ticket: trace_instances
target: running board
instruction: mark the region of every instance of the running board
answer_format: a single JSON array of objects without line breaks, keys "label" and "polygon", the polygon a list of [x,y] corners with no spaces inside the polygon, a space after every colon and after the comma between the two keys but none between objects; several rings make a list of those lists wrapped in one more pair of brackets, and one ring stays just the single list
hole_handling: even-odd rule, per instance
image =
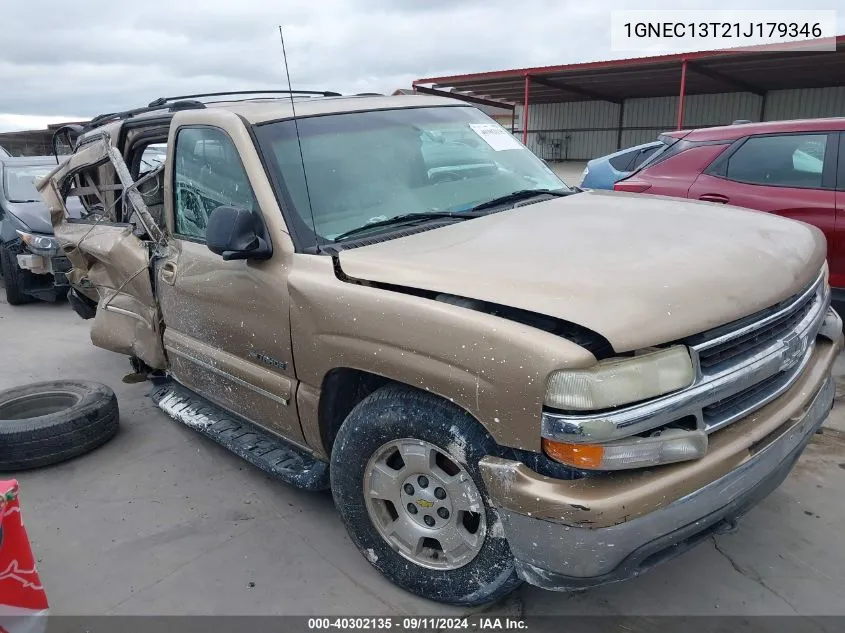
[{"label": "running board", "polygon": [[169,416],[208,437],[273,477],[296,487],[308,490],[324,490],[330,487],[329,464],[314,457],[254,424],[235,416],[173,381],[169,380],[150,393],[153,401]]}]

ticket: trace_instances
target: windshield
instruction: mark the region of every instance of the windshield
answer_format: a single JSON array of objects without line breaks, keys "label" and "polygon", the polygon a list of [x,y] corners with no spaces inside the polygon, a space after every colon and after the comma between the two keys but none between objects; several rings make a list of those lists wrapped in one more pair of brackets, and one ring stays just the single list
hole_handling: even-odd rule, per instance
[{"label": "windshield", "polygon": [[35,186],[35,182],[50,173],[54,166],[50,165],[32,165],[28,166],[6,166],[3,185],[5,198],[10,202],[24,202],[41,201],[40,195]]},{"label": "windshield", "polygon": [[[313,243],[315,231],[321,241],[330,241],[355,228],[404,214],[433,212],[462,212],[489,200],[527,189],[569,191],[567,187],[549,168],[502,127],[477,109],[470,107],[430,107],[349,113],[298,119],[302,152],[301,159],[293,120],[256,126],[257,136],[273,177],[287,205],[295,210],[295,230]],[[307,192],[302,166],[303,161],[307,178]]]}]

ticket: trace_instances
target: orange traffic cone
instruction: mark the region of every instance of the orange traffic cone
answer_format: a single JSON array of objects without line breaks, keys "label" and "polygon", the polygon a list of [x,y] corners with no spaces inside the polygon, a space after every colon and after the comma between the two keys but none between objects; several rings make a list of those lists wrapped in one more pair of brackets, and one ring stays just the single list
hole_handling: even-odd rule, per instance
[{"label": "orange traffic cone", "polygon": [[36,569],[35,561],[22,519],[18,498],[18,483],[14,480],[9,481],[0,481],[0,633],[33,633],[46,630],[47,617],[48,609],[47,598]]}]

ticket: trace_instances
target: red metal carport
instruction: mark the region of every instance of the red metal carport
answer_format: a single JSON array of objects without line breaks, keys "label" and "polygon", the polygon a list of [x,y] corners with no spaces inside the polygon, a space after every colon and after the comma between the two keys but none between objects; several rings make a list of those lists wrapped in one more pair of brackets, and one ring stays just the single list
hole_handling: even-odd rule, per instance
[{"label": "red metal carport", "polygon": [[541,67],[496,71],[452,76],[421,78],[412,83],[417,92],[455,97],[475,103],[523,105],[523,142],[527,141],[529,105],[597,100],[620,104],[619,138],[621,143],[622,115],[625,100],[637,98],[679,96],[677,110],[677,129],[684,125],[684,99],[686,95],[734,92],[748,92],[761,96],[760,121],[765,119],[766,93],[775,90],[845,86],[845,34],[835,37],[836,50],[823,52],[806,50],[807,44],[797,43],[774,50],[770,47],[754,47]]}]

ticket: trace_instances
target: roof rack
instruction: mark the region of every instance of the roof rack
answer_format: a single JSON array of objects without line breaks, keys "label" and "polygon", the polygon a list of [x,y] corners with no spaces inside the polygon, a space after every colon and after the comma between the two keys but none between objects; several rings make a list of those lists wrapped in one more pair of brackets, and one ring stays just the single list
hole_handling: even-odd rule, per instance
[{"label": "roof rack", "polygon": [[149,107],[157,107],[162,106],[169,102],[206,97],[245,95],[276,94],[294,95],[301,94],[305,95],[330,96],[341,96],[341,93],[329,91],[291,90],[244,90],[242,91],[228,91],[208,93],[202,93],[169,97],[163,97],[155,100],[148,104]]},{"label": "roof rack", "polygon": [[197,98],[210,97],[245,95],[280,94],[292,95],[342,96],[341,93],[328,91],[292,90],[248,90],[246,91],[229,91],[206,93],[167,97],[162,97],[154,100],[146,106],[128,110],[98,115],[85,124],[84,129],[89,130],[108,122],[126,119],[136,115],[161,110],[167,110],[171,112],[190,109],[201,109],[207,106]]},{"label": "roof rack", "polygon": [[136,115],[161,110],[168,110],[172,112],[189,109],[201,109],[206,107],[205,104],[199,101],[184,101],[164,102],[159,105],[142,107],[116,112],[103,114],[96,116],[83,126],[86,131],[92,129],[109,122],[130,118]]}]

